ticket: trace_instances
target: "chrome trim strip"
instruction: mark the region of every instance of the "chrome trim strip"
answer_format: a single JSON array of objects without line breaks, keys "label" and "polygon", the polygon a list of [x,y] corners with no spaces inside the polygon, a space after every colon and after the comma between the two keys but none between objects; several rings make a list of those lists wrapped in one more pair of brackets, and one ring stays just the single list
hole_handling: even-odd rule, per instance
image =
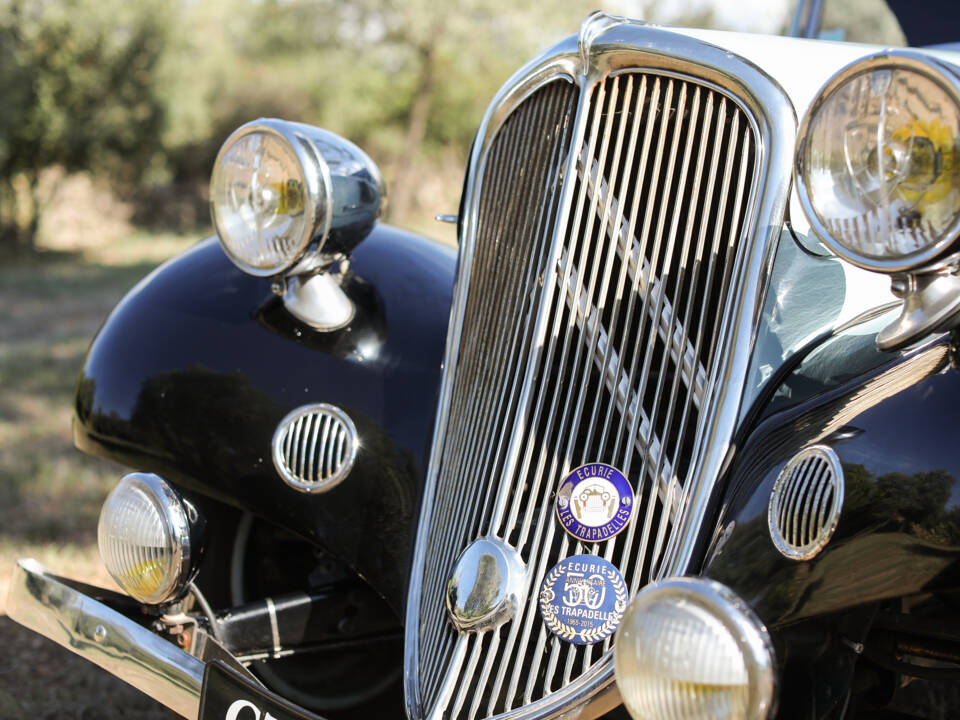
[{"label": "chrome trim strip", "polygon": [[[584,22],[579,39],[569,38],[519,70],[496,96],[480,127],[469,165],[471,170],[466,184],[461,249],[445,355],[440,397],[413,558],[407,608],[405,655],[405,691],[408,716],[414,720],[424,717],[419,679],[422,584],[441,453],[447,428],[477,230],[480,189],[488,149],[507,116],[532,92],[558,77],[574,78],[581,91],[570,148],[581,147],[586,129],[589,89],[615,71],[642,66],[664,74],[674,73],[688,78],[695,67],[697,83],[714,84],[732,103],[743,107],[757,138],[755,188],[763,189],[762,197],[751,196],[741,236],[749,247],[723,282],[725,286],[737,288],[723,314],[715,342],[727,351],[717,354],[706,376],[713,379],[703,391],[715,409],[697,430],[701,452],[692,459],[690,480],[676,500],[680,515],[658,574],[662,577],[688,571],[706,511],[734,432],[752,346],[787,198],[796,119],[792,104],[778,84],[753,64],[711,44],[659,28],[595,12]],[[505,719],[543,720],[583,709],[590,702],[608,701],[615,689],[609,644],[602,658],[573,682],[531,704],[496,716]],[[562,274],[560,237],[572,211],[573,182],[567,181],[559,208],[551,250],[553,272]],[[545,349],[545,313],[538,317],[531,369]],[[572,177],[577,171],[578,154],[571,151],[565,176]],[[457,639],[458,666],[468,653],[464,638]],[[510,448],[506,464],[513,467],[519,448]],[[518,403],[526,408],[532,400],[527,390]],[[446,693],[453,690],[448,678],[442,682]],[[734,186],[741,178],[728,178]]]},{"label": "chrome trim strip", "polygon": [[7,614],[16,622],[56,642],[135,687],[184,717],[193,719],[198,717],[204,666],[202,662],[112,609],[62,583],[41,564],[30,558],[17,561],[7,600]]}]

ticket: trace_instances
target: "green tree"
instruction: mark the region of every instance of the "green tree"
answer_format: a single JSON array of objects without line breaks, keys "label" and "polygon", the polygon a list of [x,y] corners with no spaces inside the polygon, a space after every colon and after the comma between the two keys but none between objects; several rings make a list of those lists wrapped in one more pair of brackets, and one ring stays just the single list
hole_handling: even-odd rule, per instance
[{"label": "green tree", "polygon": [[[325,127],[358,143],[380,164],[388,180],[391,221],[408,221],[415,202],[410,193],[420,178],[437,174],[438,164],[451,161],[460,168],[484,110],[502,83],[529,58],[575,30],[592,5],[585,0],[558,6],[517,7],[502,0],[462,0],[449,6],[425,0],[241,0],[226,5],[223,0],[176,6],[176,32],[163,64],[168,100],[167,148],[174,178],[205,176],[217,147],[235,126],[259,116],[283,117]],[[450,198],[437,199],[439,209],[450,208]]]},{"label": "green tree", "polygon": [[159,3],[127,3],[122,0],[64,0],[56,3],[39,0],[11,0],[0,9],[0,97],[4,98],[0,112],[0,246],[10,251],[32,248],[43,207],[38,191],[40,171],[55,164],[68,170],[89,169],[124,184],[136,183],[160,150],[164,106],[157,92],[155,72],[166,38],[164,17]]},{"label": "green tree", "polygon": [[416,180],[423,168],[418,166],[421,159],[444,147],[454,147],[464,155],[485,108],[502,83],[529,58],[575,30],[591,7],[589,1],[566,3],[563,9],[535,5],[520,6],[500,0],[462,0],[453,4],[436,3],[431,0],[364,0],[355,4],[354,24],[363,30],[358,36],[376,40],[364,43],[368,53],[391,78],[388,96],[399,110],[389,173],[392,179],[390,212],[393,219],[405,218],[411,210]]}]

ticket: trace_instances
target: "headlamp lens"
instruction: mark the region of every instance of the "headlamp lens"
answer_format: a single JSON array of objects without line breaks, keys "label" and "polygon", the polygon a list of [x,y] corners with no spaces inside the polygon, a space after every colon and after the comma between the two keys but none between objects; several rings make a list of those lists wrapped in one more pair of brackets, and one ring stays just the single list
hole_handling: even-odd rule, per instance
[{"label": "headlamp lens", "polygon": [[157,475],[134,473],[123,478],[107,498],[102,508],[98,526],[98,541],[101,557],[109,573],[122,589],[136,599],[147,604],[158,604],[174,597],[189,572],[189,524],[180,497]]},{"label": "headlamp lens", "polygon": [[718,718],[748,720],[766,717],[772,707],[773,697],[772,654],[765,628],[727,588],[707,580],[684,578],[657,583],[642,590],[630,604],[618,632],[614,652],[617,683],[627,709],[636,720]]},{"label": "headlamp lens", "polygon": [[960,108],[953,96],[938,79],[910,68],[888,64],[853,74],[834,88],[813,108],[801,152],[799,180],[818,223],[837,245],[837,252],[871,269],[905,269],[926,262],[941,251],[940,246],[953,240],[960,218],[960,172],[957,143],[960,136]]},{"label": "headlamp lens", "polygon": [[308,203],[304,172],[295,152],[284,138],[269,132],[252,130],[227,144],[214,168],[211,180],[211,199],[214,221],[224,247],[228,254],[244,268],[260,276],[281,272],[295,263],[311,239],[313,217],[306,207]]}]

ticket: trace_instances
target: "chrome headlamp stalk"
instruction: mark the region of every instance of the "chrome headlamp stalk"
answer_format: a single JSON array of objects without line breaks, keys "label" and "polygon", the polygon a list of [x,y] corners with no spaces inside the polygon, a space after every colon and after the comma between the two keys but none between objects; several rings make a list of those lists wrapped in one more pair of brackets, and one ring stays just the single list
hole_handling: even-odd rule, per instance
[{"label": "chrome headlamp stalk", "polygon": [[259,277],[278,277],[276,288],[293,314],[318,330],[332,330],[346,325],[354,314],[336,276],[320,280],[336,261],[345,258],[372,228],[381,211],[385,194],[382,176],[373,161],[355,145],[333,133],[312,126],[273,119],[261,119],[239,127],[219,150],[211,178],[210,195],[212,220],[226,255],[243,271]]},{"label": "chrome headlamp stalk", "polygon": [[893,274],[893,292],[905,300],[903,315],[877,337],[880,349],[894,349],[953,323],[960,308],[955,276],[960,263],[960,76],[956,67],[912,51],[885,51],[859,60],[838,71],[819,92],[800,126],[795,163],[796,186],[802,207],[815,233],[836,254],[865,269]]}]

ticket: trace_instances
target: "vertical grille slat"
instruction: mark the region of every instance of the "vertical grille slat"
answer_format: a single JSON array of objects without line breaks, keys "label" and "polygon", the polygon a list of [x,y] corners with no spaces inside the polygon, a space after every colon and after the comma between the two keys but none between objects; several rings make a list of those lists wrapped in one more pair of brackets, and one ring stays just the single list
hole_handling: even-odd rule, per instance
[{"label": "vertical grille slat", "polygon": [[[538,608],[539,583],[562,558],[585,552],[600,554],[620,569],[632,594],[659,575],[686,501],[693,464],[710,415],[724,319],[758,182],[756,128],[736,98],[696,78],[665,72],[626,70],[580,87],[565,78],[551,80],[519,102],[501,123],[481,158],[471,254],[461,282],[467,282],[455,361],[450,368],[449,409],[434,462],[435,492],[431,502],[419,610],[419,701],[430,720],[481,720],[539,701],[579,679],[607,657],[611,642],[586,647],[558,641],[544,626]],[[459,552],[480,536],[494,536],[517,550],[528,569],[526,595],[510,621],[495,629],[459,636],[446,617],[443,591]],[[568,536],[553,518],[554,493],[562,477],[576,466],[597,460],[618,467],[635,487],[635,515],[625,531],[604,543],[585,545]]]},{"label": "vertical grille slat", "polygon": [[[545,235],[550,223],[550,199],[559,186],[560,167],[566,154],[562,147],[569,130],[576,90],[570,83],[559,80],[542,89],[507,120],[501,131],[502,140],[488,156],[477,233],[478,241],[470,280],[472,291],[464,315],[464,326],[448,445],[444,452],[443,478],[438,485],[437,507],[445,509],[436,516],[437,528],[428,551],[431,560],[424,583],[424,625],[443,628],[443,589],[449,569],[468,538],[477,535],[481,514],[495,483],[495,457],[502,453],[503,441],[495,438],[501,428],[510,427],[509,415],[515,407],[509,394],[522,370],[522,357],[529,342],[519,330],[528,328],[533,314],[531,298],[535,296]],[[454,642],[445,642],[446,632],[427,634],[420,651],[422,667],[446,666],[453,658]],[[424,678],[424,699],[434,702],[440,691],[438,675]]]}]

